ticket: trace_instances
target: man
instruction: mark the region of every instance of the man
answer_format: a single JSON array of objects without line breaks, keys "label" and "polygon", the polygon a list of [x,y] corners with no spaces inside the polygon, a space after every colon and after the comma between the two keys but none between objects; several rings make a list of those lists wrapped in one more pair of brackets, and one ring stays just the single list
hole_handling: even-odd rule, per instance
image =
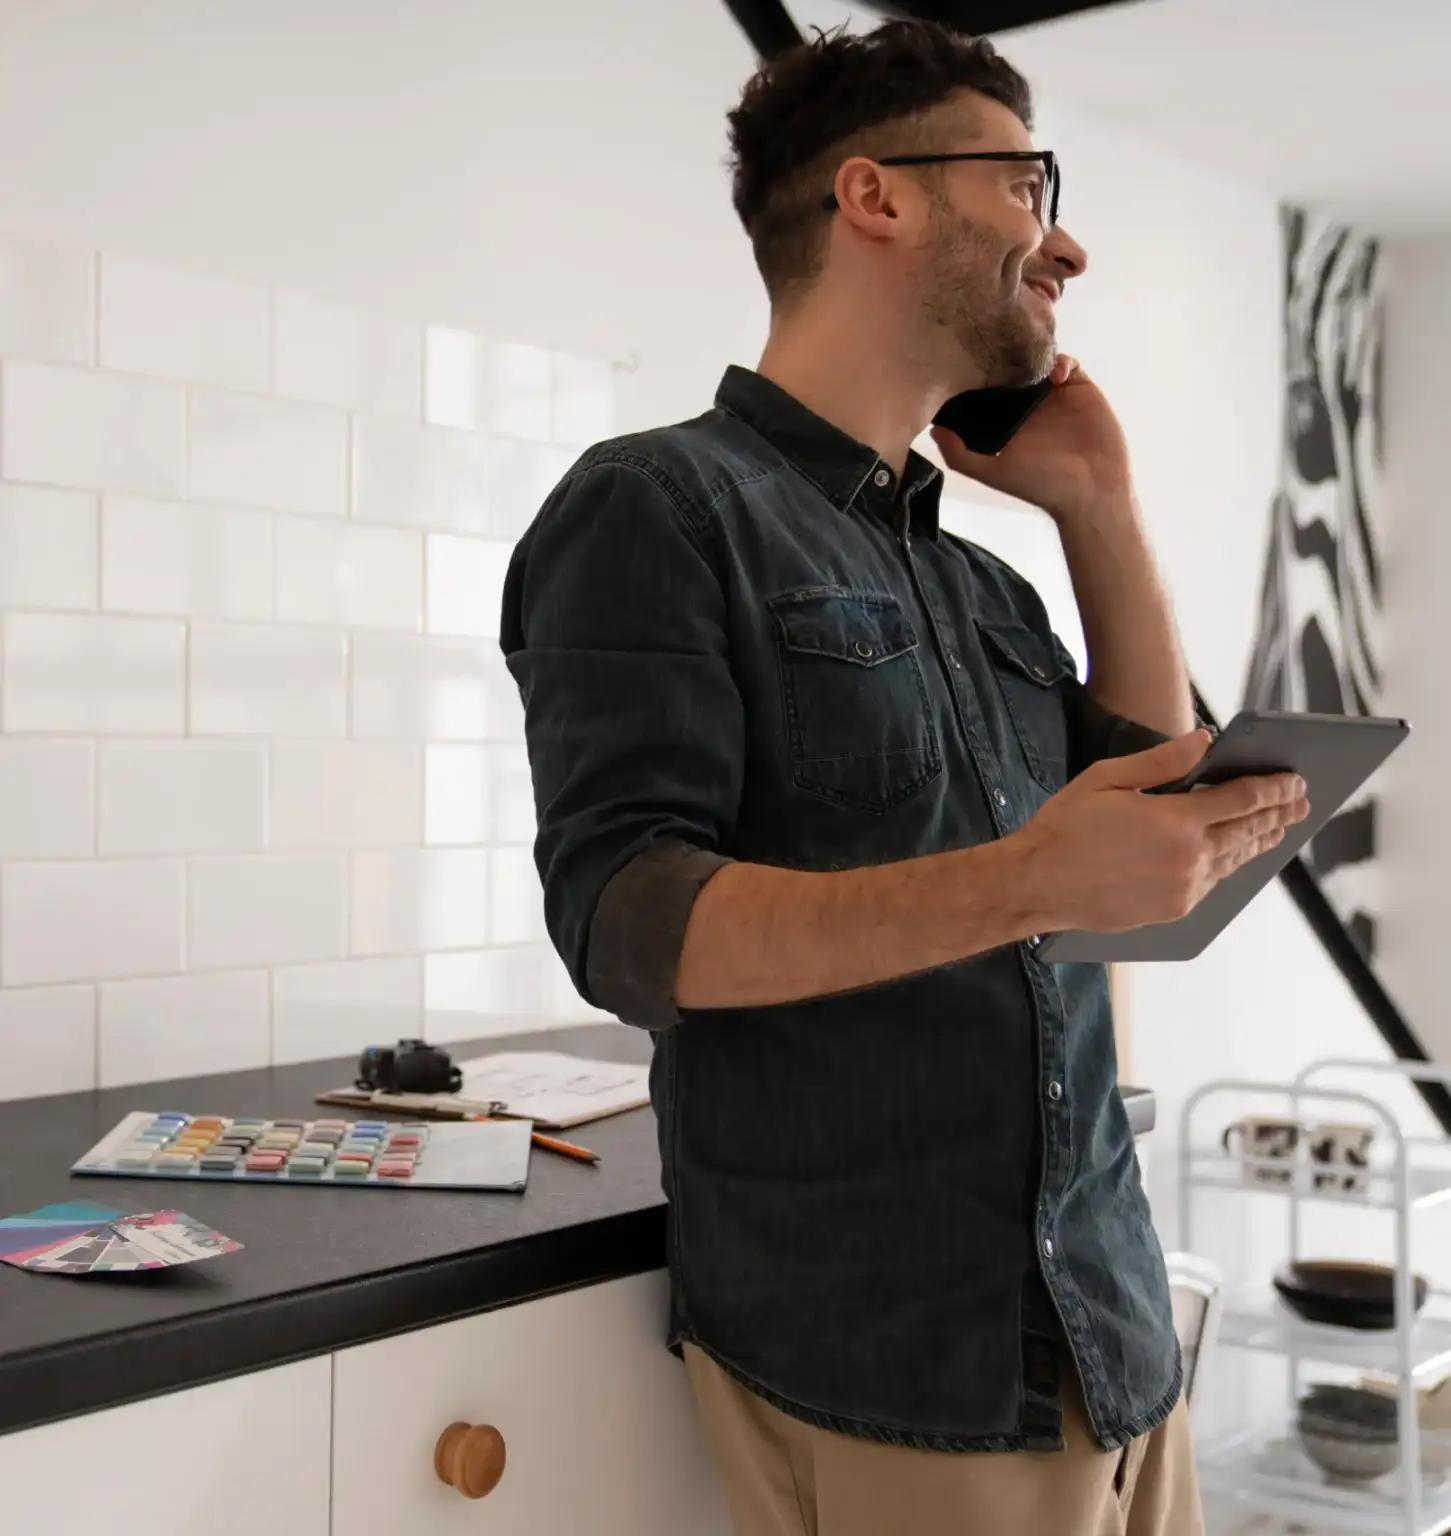
[{"label": "man", "polygon": [[[570,471],[518,548],[505,590],[503,644],[525,701],[549,931],[585,997],[656,1034],[652,1079],[668,1201],[672,1320],[741,1536],[1187,1535],[1201,1529],[1166,1281],[1119,1094],[1104,968],[1040,961],[1035,936],[1073,926],[1115,931],[1176,917],[1308,811],[1298,779],[1264,778],[1171,798],[1139,793],[1183,774],[1203,752],[1170,611],[1141,526],[1122,432],[1096,385],[1054,346],[1054,306],[1087,259],[1056,221],[1057,164],[1031,146],[1028,88],[988,44],[927,25],[894,22],[865,37],[831,34],[775,60],[750,82],[732,119],[735,199],[772,301],[771,331],[757,371],[728,370],[713,410],[696,420],[595,447]],[[1032,587],[998,560],[938,527],[941,474],[909,447],[952,394],[1050,377],[1056,388],[997,460],[937,437],[950,465],[1047,510],[1059,527],[1087,637],[1092,678],[1081,684]]]}]

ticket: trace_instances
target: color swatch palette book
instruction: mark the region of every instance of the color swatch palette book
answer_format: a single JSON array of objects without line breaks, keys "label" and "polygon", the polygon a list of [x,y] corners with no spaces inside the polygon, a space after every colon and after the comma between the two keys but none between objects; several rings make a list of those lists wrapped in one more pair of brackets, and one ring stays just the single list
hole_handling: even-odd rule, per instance
[{"label": "color swatch palette book", "polygon": [[242,1245],[183,1212],[172,1210],[130,1213],[85,1201],[73,1201],[48,1206],[0,1220],[0,1261],[15,1267],[45,1273],[84,1276],[155,1270],[217,1257],[239,1251]]},{"label": "color swatch palette book", "polygon": [[175,1179],[405,1189],[523,1190],[527,1179],[532,1124],[526,1120],[454,1124],[391,1124],[382,1120],[233,1118],[168,1111],[134,1111],[72,1166],[73,1174]]}]

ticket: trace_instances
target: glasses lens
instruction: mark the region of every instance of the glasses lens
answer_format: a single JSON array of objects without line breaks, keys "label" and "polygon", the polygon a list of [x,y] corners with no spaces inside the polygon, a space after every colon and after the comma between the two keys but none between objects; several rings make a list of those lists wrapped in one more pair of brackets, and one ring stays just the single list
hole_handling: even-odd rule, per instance
[{"label": "glasses lens", "polygon": [[1060,176],[1057,161],[1050,156],[1045,159],[1045,181],[1043,195],[1043,206],[1040,212],[1040,220],[1046,233],[1057,226],[1059,208],[1060,186]]}]

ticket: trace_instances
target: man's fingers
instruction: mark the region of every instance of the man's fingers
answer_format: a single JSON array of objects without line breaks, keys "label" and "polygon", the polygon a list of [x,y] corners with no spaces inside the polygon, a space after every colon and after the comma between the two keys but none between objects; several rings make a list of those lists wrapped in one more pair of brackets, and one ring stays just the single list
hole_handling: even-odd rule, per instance
[{"label": "man's fingers", "polygon": [[1297,774],[1282,774],[1247,777],[1197,791],[1189,797],[1189,804],[1202,818],[1206,825],[1229,823],[1273,808],[1290,806],[1305,799],[1306,785]]},{"label": "man's fingers", "polygon": [[1145,751],[1121,757],[1101,760],[1091,771],[1097,774],[1100,785],[1112,788],[1141,790],[1175,782],[1185,776],[1206,753],[1211,739],[1207,731],[1199,729],[1171,739]]},{"label": "man's fingers", "polygon": [[1289,804],[1271,807],[1235,821],[1216,825],[1209,830],[1212,851],[1211,858],[1216,878],[1222,878],[1261,853],[1280,844],[1288,827],[1303,819],[1308,812],[1308,803],[1301,800]]},{"label": "man's fingers", "polygon": [[1216,884],[1233,874],[1246,863],[1277,846],[1283,841],[1284,829],[1278,828],[1259,837],[1232,844],[1220,850],[1211,861],[1210,872],[1212,884]]}]

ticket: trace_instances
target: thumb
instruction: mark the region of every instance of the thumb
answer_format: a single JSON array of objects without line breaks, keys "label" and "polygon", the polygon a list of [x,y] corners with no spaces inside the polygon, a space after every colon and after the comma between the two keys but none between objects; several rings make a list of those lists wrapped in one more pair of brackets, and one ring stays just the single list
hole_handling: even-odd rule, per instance
[{"label": "thumb", "polygon": [[1210,732],[1201,728],[1172,739],[1145,751],[1106,761],[1103,765],[1107,787],[1127,789],[1146,789],[1173,782],[1188,773],[1203,757],[1211,741]]}]

